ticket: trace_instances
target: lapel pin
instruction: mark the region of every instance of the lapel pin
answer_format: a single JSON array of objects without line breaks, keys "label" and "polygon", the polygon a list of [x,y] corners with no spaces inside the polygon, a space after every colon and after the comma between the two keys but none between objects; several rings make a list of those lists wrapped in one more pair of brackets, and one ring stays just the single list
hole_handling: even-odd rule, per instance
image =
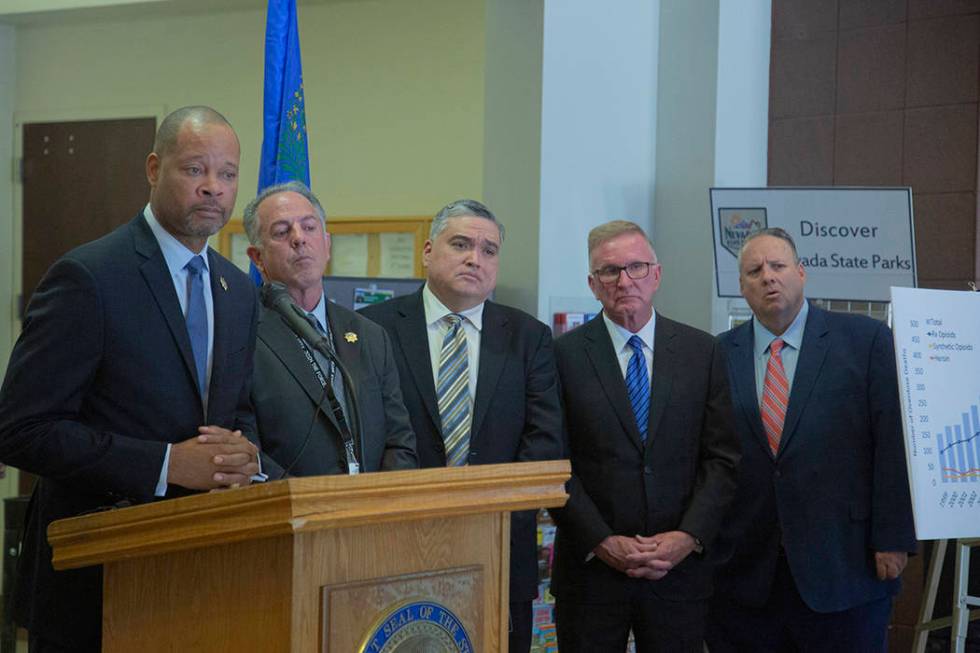
[{"label": "lapel pin", "polygon": [[353,332],[346,332],[344,335],[345,340],[349,343],[357,343],[358,338],[357,334]]},{"label": "lapel pin", "polygon": [[220,275],[219,280],[219,282],[224,291],[228,291],[228,284],[224,277]]}]

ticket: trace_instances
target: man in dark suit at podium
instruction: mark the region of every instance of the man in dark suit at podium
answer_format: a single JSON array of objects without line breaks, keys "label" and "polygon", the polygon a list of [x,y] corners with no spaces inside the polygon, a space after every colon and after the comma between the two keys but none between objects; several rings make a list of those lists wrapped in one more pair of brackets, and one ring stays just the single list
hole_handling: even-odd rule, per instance
[{"label": "man in dark suit at podium", "polygon": [[864,316],[828,312],[808,303],[804,297],[806,274],[791,237],[783,229],[767,229],[750,235],[739,254],[740,290],[752,309],[754,318],[720,337],[728,359],[737,430],[744,450],[738,490],[720,538],[717,556],[723,562],[716,574],[716,594],[709,617],[708,642],[712,653],[730,651],[785,651],[884,652],[891,604],[909,553],[916,548],[904,454],[896,369],[891,333],[885,324]]},{"label": "man in dark suit at podium", "polygon": [[[459,200],[444,207],[434,219],[422,253],[428,279],[421,291],[366,308],[362,313],[386,328],[393,341],[405,403],[411,415],[421,467],[535,461],[560,458],[562,425],[550,330],[530,315],[488,300],[495,287],[504,228],[486,206],[473,200]],[[510,598],[510,652],[523,653],[529,650],[531,633],[531,603],[537,592],[536,522],[533,510],[512,515]]]},{"label": "man in dark suit at podium", "polygon": [[225,224],[234,206],[238,180],[239,142],[224,117],[208,107],[188,107],[171,113],[161,124],[145,167],[151,190],[149,204],[128,224],[63,256],[50,268],[33,295],[0,392],[0,460],[40,476],[32,497],[14,601],[16,620],[30,631],[31,652],[100,651],[101,631],[101,566],[54,572],[45,529],[53,521],[125,502],[147,502],[157,497],[247,484],[258,469],[253,417],[248,396],[257,312],[254,284],[231,264],[207,246],[207,239]]},{"label": "man in dark suit at podium", "polygon": [[263,455],[263,471],[274,479],[287,475],[349,474],[355,468],[365,472],[416,468],[415,439],[401,396],[398,375],[389,339],[383,328],[356,313],[330,302],[325,295],[323,274],[330,257],[330,235],[326,231],[324,207],[302,182],[297,181],[264,189],[244,210],[244,225],[251,244],[248,253],[266,281],[282,282],[296,305],[309,313],[311,322],[321,331],[350,375],[356,391],[362,430],[359,434],[351,420],[351,406],[338,367],[298,338],[281,315],[265,307],[261,308],[255,358],[255,376],[252,393]]},{"label": "man in dark suit at podium", "polygon": [[558,526],[553,577],[559,646],[562,653],[624,651],[631,629],[639,652],[701,653],[705,605],[711,589],[711,568],[703,555],[710,552],[725,509],[735,491],[735,470],[740,454],[731,423],[731,408],[725,363],[713,337],[654,312],[652,300],[660,285],[661,268],[651,244],[638,224],[616,220],[591,230],[588,243],[590,270],[588,284],[604,309],[599,316],[556,340],[556,358],[561,382],[572,468],[567,506],[554,513]]}]

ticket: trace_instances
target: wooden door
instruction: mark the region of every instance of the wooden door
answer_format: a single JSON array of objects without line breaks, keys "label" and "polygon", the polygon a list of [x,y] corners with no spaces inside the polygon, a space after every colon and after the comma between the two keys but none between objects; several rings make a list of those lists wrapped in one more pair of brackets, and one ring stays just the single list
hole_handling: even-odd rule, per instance
[{"label": "wooden door", "polygon": [[[147,203],[149,191],[145,173],[145,159],[152,149],[157,119],[149,118],[62,122],[28,123],[23,125],[23,243],[21,301],[22,313],[44,273],[57,258],[78,245],[96,239],[132,218]],[[29,493],[34,481],[33,476],[21,473],[20,492]]]}]

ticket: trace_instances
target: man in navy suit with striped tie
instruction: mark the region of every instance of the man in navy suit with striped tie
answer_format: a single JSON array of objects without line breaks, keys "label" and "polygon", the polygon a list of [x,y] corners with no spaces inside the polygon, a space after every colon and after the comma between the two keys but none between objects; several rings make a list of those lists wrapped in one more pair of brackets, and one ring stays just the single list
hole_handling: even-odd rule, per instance
[{"label": "man in navy suit with striped tie", "polygon": [[791,237],[783,229],[769,228],[748,236],[739,255],[740,289],[753,312],[753,319],[720,336],[728,363],[736,427],[744,451],[737,493],[719,539],[716,590],[709,619],[708,642],[712,653],[739,651],[758,653],[783,651],[884,652],[892,600],[915,540],[903,448],[897,378],[891,333],[886,324],[864,316],[829,312],[807,302],[804,296],[806,273]]},{"label": "man in navy suit with striped tie", "polygon": [[589,233],[589,286],[603,308],[601,315],[556,340],[556,357],[563,396],[572,471],[567,505],[554,513],[558,526],[552,587],[555,597],[559,647],[562,653],[623,652],[632,629],[639,653],[658,651],[701,653],[705,605],[710,592],[711,569],[704,556],[710,552],[726,506],[734,494],[739,448],[733,431],[727,372],[714,337],[654,312],[653,298],[660,285],[661,268],[652,245],[638,224],[617,220],[597,227]]}]

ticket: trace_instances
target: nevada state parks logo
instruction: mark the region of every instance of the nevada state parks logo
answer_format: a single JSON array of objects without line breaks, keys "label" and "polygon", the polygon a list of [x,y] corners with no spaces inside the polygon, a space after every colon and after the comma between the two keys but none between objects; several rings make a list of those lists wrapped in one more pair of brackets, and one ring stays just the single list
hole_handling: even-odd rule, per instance
[{"label": "nevada state parks logo", "polygon": [[767,214],[765,208],[719,208],[719,221],[721,245],[734,256],[737,257],[744,241],[751,234],[767,227]]},{"label": "nevada state parks logo", "polygon": [[394,605],[371,630],[359,650],[360,653],[471,653],[473,649],[470,638],[458,617],[446,607],[433,601],[423,600],[410,600]]}]

